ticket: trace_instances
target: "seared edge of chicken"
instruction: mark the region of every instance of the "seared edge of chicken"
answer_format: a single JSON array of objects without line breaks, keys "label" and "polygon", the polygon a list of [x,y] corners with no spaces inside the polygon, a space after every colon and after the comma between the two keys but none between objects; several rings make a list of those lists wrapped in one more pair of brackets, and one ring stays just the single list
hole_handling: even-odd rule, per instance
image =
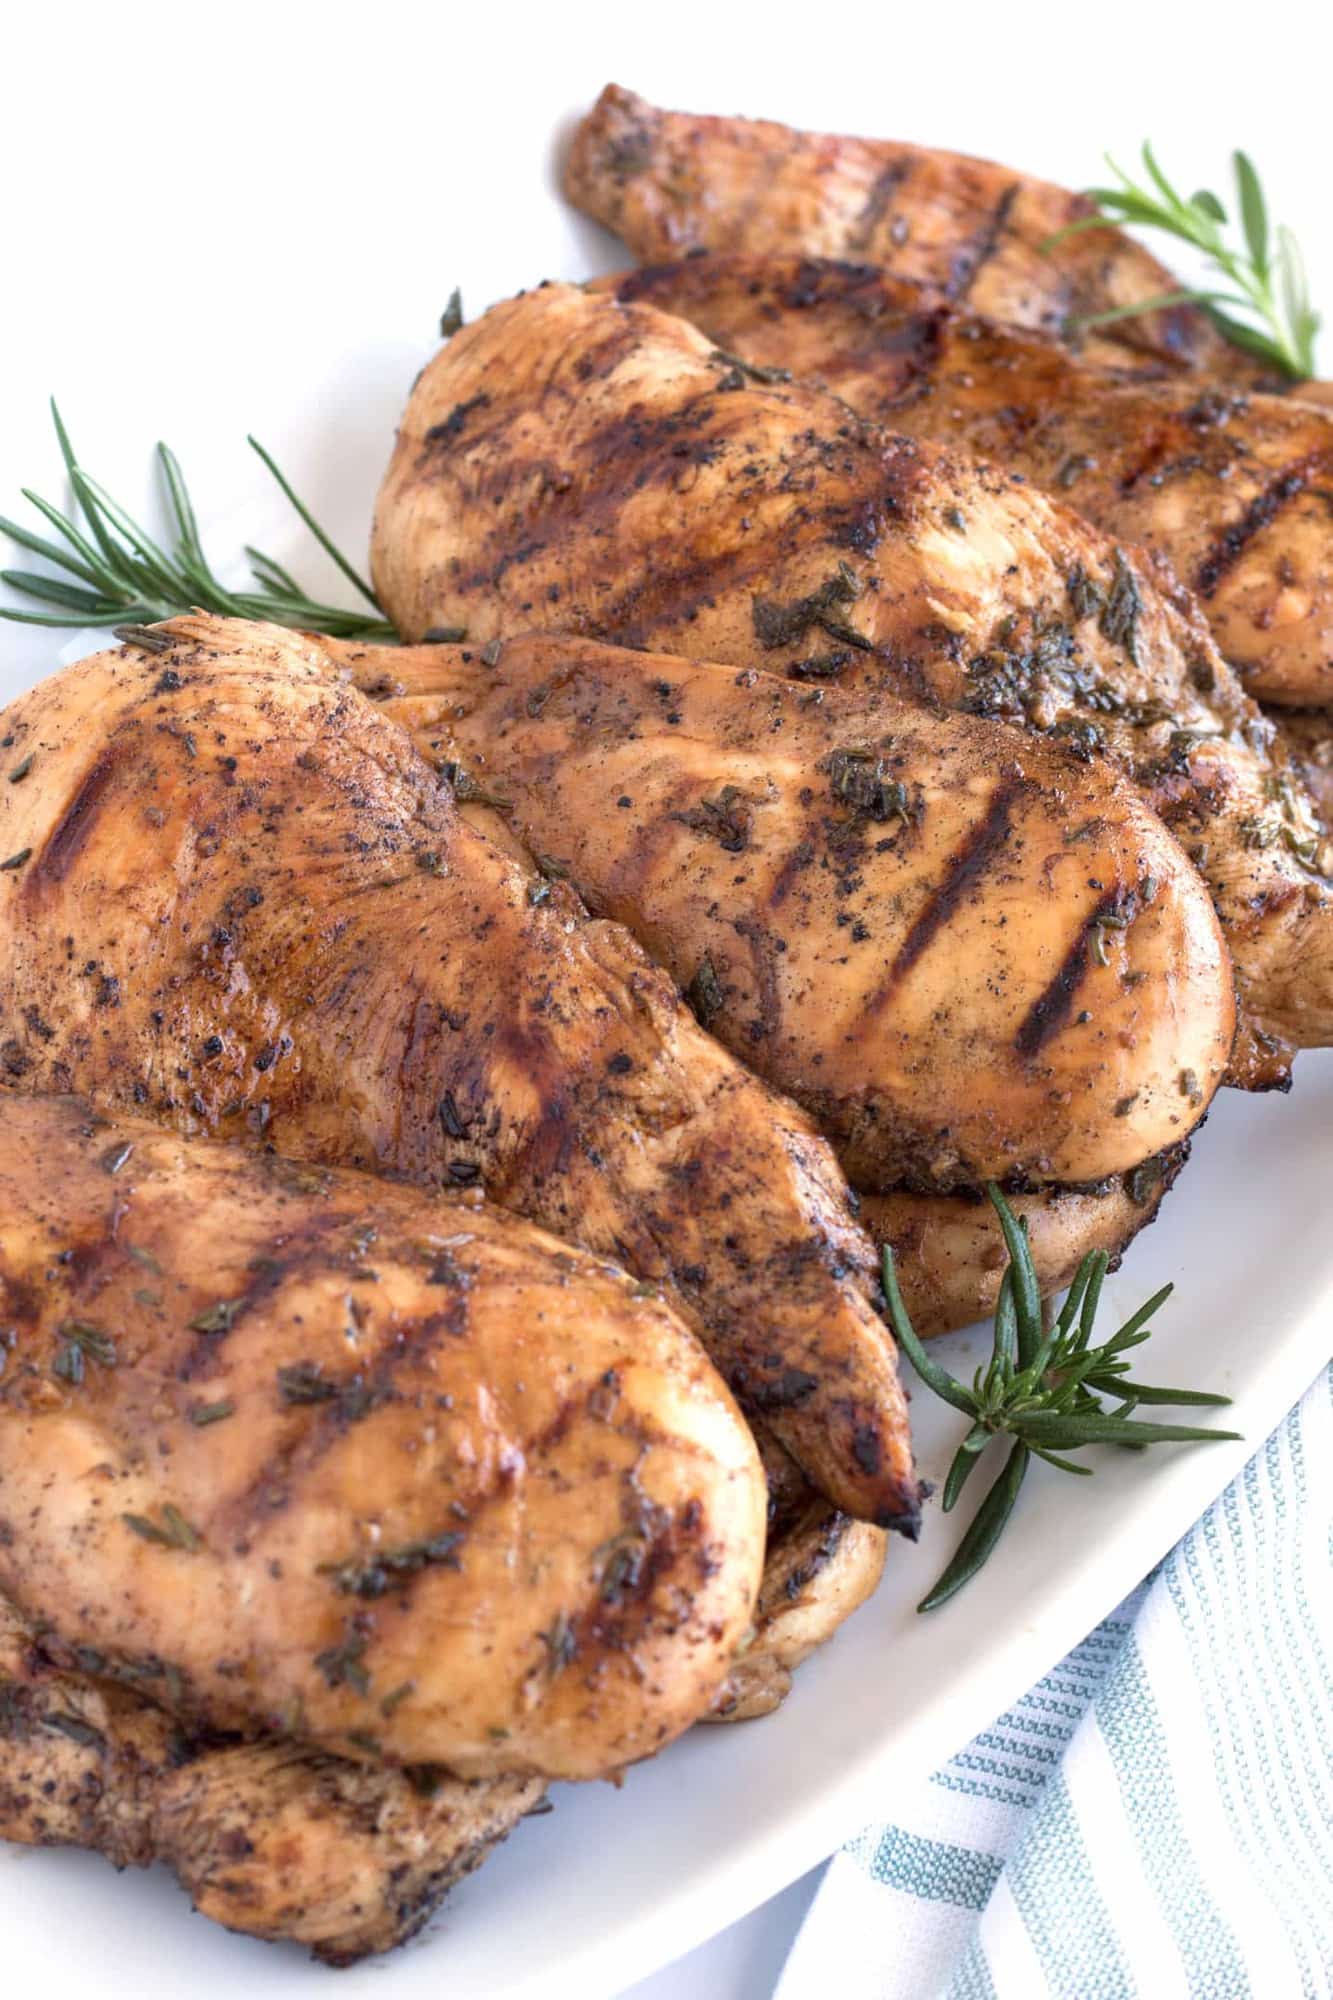
[{"label": "seared edge of chicken", "polygon": [[[995,1212],[981,1194],[930,1195],[907,1189],[863,1196],[861,1216],[876,1241],[892,1246],[903,1296],[915,1330],[924,1339],[991,1317],[1009,1258]],[[1053,1188],[1007,1195],[1010,1207],[1026,1226],[1041,1297],[1050,1298],[1067,1288],[1088,1251],[1106,1250],[1114,1270],[1132,1239],[1153,1221],[1188,1156],[1187,1143],[1098,1188]]]},{"label": "seared edge of chicken", "polygon": [[25,778],[0,794],[0,1054],[0,1068],[31,1089],[83,1089],[106,1104],[139,1105],[187,1129],[264,1140],[297,1157],[374,1169],[429,1185],[472,1186],[665,1287],[751,1410],[764,1411],[820,1487],[848,1511],[914,1530],[919,1506],[893,1340],[876,1310],[873,1248],[857,1224],[833,1155],[803,1113],[768,1090],[699,1028],[672,985],[619,925],[590,921],[567,888],[542,886],[459,818],[449,790],[399,727],[335,675],[320,645],[282,630],[197,616],[158,629],[155,652],[102,653],[64,670],[9,707],[2,726]]},{"label": "seared edge of chicken", "polygon": [[794,256],[721,255],[685,259],[611,280],[620,299],[645,301],[689,319],[714,341],[759,366],[785,367],[836,392],[862,415],[893,430],[960,447],[1026,477],[1109,533],[1168,558],[1180,582],[1196,593],[1220,650],[1258,699],[1308,706],[1333,699],[1333,516],[1327,495],[1333,472],[1333,414],[1288,396],[1226,392],[1193,379],[1156,383],[1119,380],[1081,362],[1055,341],[955,310],[919,286],[870,265]]},{"label": "seared edge of chicken", "polygon": [[707,1708],[750,1621],[763,1558],[766,1489],[750,1432],[700,1347],[662,1301],[621,1271],[467,1195],[446,1199],[229,1145],[187,1140],[124,1113],[98,1118],[82,1101],[0,1094],[0,1323],[8,1329],[0,1396],[0,1589],[68,1646],[87,1649],[181,1715],[213,1728],[274,1731],[344,1753],[447,1766],[457,1775],[601,1776],[662,1747]]},{"label": "seared edge of chicken", "polygon": [[[1058,748],[886,694],[858,694],[568,639],[531,635],[494,648],[330,649],[468,796],[500,802],[508,826],[559,870],[598,913],[623,922],[688,991],[710,1031],[817,1118],[856,1185],[972,1185],[1014,1173],[1080,1182],[1127,1169],[1184,1134],[1201,1114],[1226,1068],[1235,1027],[1231,969],[1206,889],[1173,840],[1121,779]],[[959,978],[960,966],[985,967],[985,978]],[[997,772],[1004,789],[1003,825],[996,816]]]},{"label": "seared edge of chicken", "polygon": [[1275,712],[1273,719],[1277,726],[1278,742],[1309,792],[1325,829],[1333,829],[1333,709],[1298,710],[1289,708]]},{"label": "seared edge of chicken", "polygon": [[[1078,319],[1179,291],[1177,280],[1152,254],[1116,227],[1081,231],[1048,250],[1052,235],[1097,213],[1089,198],[993,162],[904,142],[807,133],[775,122],[665,111],[617,85],[608,85],[575,132],[564,168],[564,190],[576,205],[620,236],[638,258],[649,262],[701,248],[864,258],[940,288],[948,300],[1005,321],[1063,336]],[[1250,383],[1262,373],[1255,359],[1229,344],[1196,306],[1176,305],[1095,330],[1082,340],[1089,355],[1205,369],[1214,377]]]},{"label": "seared edge of chicken", "polygon": [[55,1664],[17,1614],[0,1601],[0,1838],[41,1846],[75,1846],[103,1853],[118,1869],[165,1861],[202,1913],[236,1932],[305,1944],[324,1962],[340,1967],[406,1942],[421,1929],[447,1890],[472,1871],[543,1797],[544,1780],[514,1776],[466,1781],[429,1767],[410,1772],[340,1759],[282,1742],[235,1743],[186,1733],[172,1717],[134,1691]]},{"label": "seared edge of chicken", "polygon": [[873,1594],[883,1572],[887,1541],[883,1532],[840,1513],[819,1496],[810,1496],[798,1513],[771,1534],[752,1635],[731,1669],[705,1721],[729,1722],[753,1719],[773,1712],[790,1693],[793,1673]]},{"label": "seared edge of chicken", "polygon": [[1320,828],[1299,779],[1272,749],[1272,728],[1240,688],[1199,619],[1162,595],[1147,564],[1015,477],[926,442],[885,434],[819,388],[760,380],[680,318],[554,285],[494,308],[453,338],[417,381],[378,503],[372,561],[383,601],[408,637],[460,623],[478,644],[540,625],[639,647],[891,691],[1055,735],[1087,761],[1109,755],[1132,776],[1205,873],[1236,964],[1245,1021],[1232,1076],[1248,1084],[1281,1081],[1293,1046],[1333,1038],[1333,893],[1321,871]]}]

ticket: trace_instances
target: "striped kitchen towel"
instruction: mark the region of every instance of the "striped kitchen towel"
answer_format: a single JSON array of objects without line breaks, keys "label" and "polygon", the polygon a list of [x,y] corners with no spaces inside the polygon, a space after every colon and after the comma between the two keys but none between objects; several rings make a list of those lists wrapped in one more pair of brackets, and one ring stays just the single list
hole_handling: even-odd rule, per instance
[{"label": "striped kitchen towel", "polygon": [[1150,1578],[1025,1698],[931,1778],[893,1823],[871,1827],[832,1861],[787,1961],[776,2000],[1206,2000],[1291,2000],[1333,1995],[1333,1367]]}]

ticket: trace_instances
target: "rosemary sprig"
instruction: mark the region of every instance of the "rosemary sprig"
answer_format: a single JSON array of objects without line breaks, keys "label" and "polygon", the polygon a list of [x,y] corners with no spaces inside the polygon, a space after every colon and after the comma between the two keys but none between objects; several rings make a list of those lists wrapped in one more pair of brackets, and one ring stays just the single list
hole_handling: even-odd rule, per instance
[{"label": "rosemary sprig", "polygon": [[[1063,1457],[1064,1452],[1103,1442],[1133,1449],[1164,1442],[1235,1440],[1238,1433],[1137,1420],[1133,1413],[1141,1405],[1222,1406],[1231,1399],[1206,1392],[1165,1388],[1130,1380],[1127,1352],[1150,1338],[1149,1322],[1174,1288],[1166,1284],[1099,1346],[1090,1341],[1109,1260],[1106,1251],[1090,1251],[1081,1263],[1058,1316],[1047,1331],[1028,1237],[994,1184],[987,1191],[998,1216],[1010,1258],[996,1302],[992,1358],[967,1387],[929,1356],[913,1329],[903,1301],[890,1247],[883,1252],[883,1289],[896,1336],[927,1387],[971,1420],[946,1476],[941,1504],[950,1511],[993,1437],[1011,1440],[1006,1460],[949,1565],[917,1609],[924,1612],[944,1603],[980,1570],[1000,1538],[1032,1456],[1067,1472],[1087,1476],[1094,1468]],[[1117,1407],[1107,1409],[1102,1397],[1115,1398]]]},{"label": "rosemary sprig", "polygon": [[54,531],[55,540],[0,515],[0,531],[22,548],[42,558],[61,574],[9,569],[0,571],[0,581],[49,610],[33,611],[0,604],[0,618],[48,627],[143,626],[198,608],[225,616],[262,620],[344,639],[396,641],[398,634],[384,617],[371,587],[333,544],[264,448],[251,436],[248,442],[313,536],[376,614],[329,605],[311,597],[283,566],[254,548],[246,548],[255,585],[252,591],[235,591],[221,584],[205,554],[192,501],[177,458],[164,443],[156,446],[175,540],[165,549],[80,465],[54,400],[50,408],[75,502],[69,515],[28,488],[23,495]]},{"label": "rosemary sprig", "polygon": [[[1138,184],[1108,157],[1107,163],[1121,185],[1084,190],[1100,211],[1059,231],[1043,246],[1047,251],[1070,236],[1112,222],[1160,229],[1202,252],[1226,282],[1227,289],[1185,288],[1075,320],[1071,325],[1083,329],[1102,326],[1182,303],[1199,305],[1226,338],[1298,381],[1315,375],[1314,341],[1322,319],[1311,305],[1303,259],[1293,234],[1285,225],[1270,230],[1267,204],[1254,164],[1242,150],[1232,154],[1242,243],[1228,243],[1226,232],[1231,226],[1226,208],[1214,192],[1202,188],[1186,199],[1167,178],[1147,141],[1141,148],[1147,184]],[[1231,308],[1247,316],[1238,320]]]}]

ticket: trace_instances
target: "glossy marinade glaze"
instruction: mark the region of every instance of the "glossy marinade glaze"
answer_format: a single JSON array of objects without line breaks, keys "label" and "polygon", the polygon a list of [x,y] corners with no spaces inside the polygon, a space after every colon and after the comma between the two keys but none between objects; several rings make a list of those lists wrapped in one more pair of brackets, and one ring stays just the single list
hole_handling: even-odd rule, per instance
[{"label": "glossy marinade glaze", "polygon": [[1140,789],[1205,875],[1236,967],[1243,1019],[1231,1075],[1246,1084],[1281,1080],[1293,1046],[1322,1045],[1333,1033],[1333,908],[1319,821],[1299,777],[1273,748],[1273,729],[1239,686],[1202,623],[1161,592],[1149,564],[1008,473],[866,423],[828,392],[747,372],[683,319],[554,285],[495,308],[453,338],[419,378],[377,504],[372,565],[384,603],[409,639],[460,626],[480,645],[536,627],[895,696],[1025,727],[1094,762],[1109,757]]},{"label": "glossy marinade glaze", "polygon": [[567,888],[540,896],[526,871],[460,819],[447,788],[397,725],[331,672],[322,648],[283,630],[198,616],[158,630],[155,650],[101,653],[53,676],[4,712],[3,738],[23,781],[0,786],[0,982],[0,1063],[28,1089],[83,1089],[103,1104],[143,1108],[188,1130],[265,1143],[320,1163],[357,1166],[434,1186],[475,1186],[547,1227],[626,1265],[641,1281],[663,1285],[749,1408],[766,1414],[815,1482],[850,1512],[913,1528],[919,1504],[893,1342],[875,1307],[875,1260],[831,1151],[804,1114],[761,1084],[699,1028],[669,980],[618,925],[590,920]]},{"label": "glossy marinade glaze", "polygon": [[556,637],[527,636],[489,648],[330,649],[468,795],[496,800],[506,825],[599,912],[625,924],[687,992],[708,1029],[818,1120],[857,1187],[975,1185],[995,1177],[1088,1182],[1128,1169],[1183,1137],[1202,1114],[1228,1063],[1234,1027],[1230,964],[1206,890],[1171,836],[1113,771],[1083,767],[1070,753],[981,721],[936,715],[909,701]]},{"label": "glossy marinade glaze", "polygon": [[[787,253],[862,259],[940,288],[951,302],[1015,325],[1063,336],[1082,318],[1175,293],[1179,282],[1150,252],[1114,226],[1080,232],[1052,245],[1054,234],[1096,213],[1089,198],[994,162],[905,142],[802,132],[775,122],[667,111],[616,85],[609,85],[574,134],[564,169],[564,189],[573,202],[620,237],[641,261],[652,262],[698,249]],[[1215,378],[1253,386],[1260,364],[1225,340],[1199,309],[1186,303],[1150,312],[1077,336],[1089,356],[1166,368],[1204,370]]]},{"label": "glossy marinade glaze", "polygon": [[118,1110],[97,1116],[84,1100],[0,1093],[0,1316],[6,1328],[0,1407],[0,1590],[94,1672],[142,1689],[196,1727],[281,1734],[307,1745],[404,1764],[445,1764],[456,1776],[599,1776],[657,1750],[709,1708],[751,1620],[763,1562],[767,1492],[754,1442],[735,1404],[685,1325],[629,1275],[466,1193],[442,1197],[233,1145],[188,1139]]},{"label": "glossy marinade glaze", "polygon": [[1333,700],[1333,413],[1296,398],[1224,389],[1192,379],[1142,383],[1083,363],[1057,342],[958,310],[935,293],[870,265],[794,256],[721,255],[658,265],[606,282],[620,299],[644,301],[689,319],[718,344],[761,366],[784,368],[833,390],[862,415],[895,431],[956,446],[1017,473],[1116,537],[1166,558],[1180,583],[1195,594],[1221,652],[1257,699],[1311,707]]}]

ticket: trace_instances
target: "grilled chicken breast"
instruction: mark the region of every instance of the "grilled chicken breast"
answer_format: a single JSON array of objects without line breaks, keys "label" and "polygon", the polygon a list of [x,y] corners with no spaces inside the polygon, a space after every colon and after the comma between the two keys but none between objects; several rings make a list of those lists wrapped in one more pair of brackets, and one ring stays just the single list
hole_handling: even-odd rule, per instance
[{"label": "grilled chicken breast", "polygon": [[698,1028],[670,982],[617,925],[590,922],[567,889],[548,890],[459,820],[448,791],[402,730],[333,676],[321,647],[284,631],[199,616],[159,630],[155,652],[106,652],[63,671],[12,705],[0,725],[17,782],[0,786],[0,1066],[30,1089],[83,1089],[108,1106],[142,1105],[190,1130],[259,1140],[318,1162],[355,1165],[433,1185],[474,1186],[666,1288],[752,1410],[762,1410],[819,1487],[849,1512],[914,1529],[918,1497],[892,1340],[874,1307],[874,1250],[855,1222],[833,1155],[803,1114],[768,1090]]},{"label": "grilled chicken breast", "polygon": [[883,1571],[887,1539],[880,1530],[835,1511],[826,1500],[807,1494],[805,1504],[771,1534],[752,1635],[734,1664],[705,1722],[747,1721],[774,1712],[790,1692],[793,1673],[814,1651],[823,1646],[876,1589]]},{"label": "grilled chicken breast", "polygon": [[1224,393],[1193,380],[1147,383],[1116,379],[1081,362],[1056,342],[957,311],[912,283],[869,266],[790,256],[708,256],[632,272],[616,284],[616,296],[650,303],[689,319],[714,341],[757,365],[782,367],[834,390],[860,414],[902,433],[955,445],[1022,475],[1114,536],[1166,557],[1180,581],[1196,593],[1219,648],[1257,699],[1307,706],[1333,700],[1333,414],[1289,397]]},{"label": "grilled chicken breast", "polygon": [[[535,625],[871,691],[889,690],[1057,735],[1079,755],[1114,757],[1187,846],[1208,881],[1237,969],[1245,1022],[1231,1074],[1248,1083],[1280,1080],[1292,1045],[1318,1045],[1333,1036],[1333,894],[1320,869],[1320,829],[1300,781],[1271,749],[1272,730],[1229,673],[1206,629],[1161,595],[1146,564],[1012,475],[870,425],[819,388],[758,380],[682,319],[557,285],[499,306],[455,336],[417,381],[377,506],[372,563],[382,599],[407,638],[462,625],[479,646]],[[1005,776],[996,769],[995,825],[1003,819]]]},{"label": "grilled chicken breast", "polygon": [[[768,678],[689,663],[685,679],[673,657],[633,654],[587,642],[527,637],[491,649],[490,665],[483,665],[474,649],[444,646],[385,650],[331,645],[329,649],[370,696],[416,733],[424,754],[437,761],[453,783],[462,814],[521,859],[541,851],[543,867],[557,875],[567,868],[580,875],[590,864],[573,865],[573,843],[583,844],[579,823],[585,811],[604,835],[609,815],[597,811],[611,788],[611,773],[586,801],[579,786],[567,800],[565,788],[585,770],[591,776],[608,745],[587,730],[602,713],[601,700],[582,705],[576,742],[571,732],[562,732],[549,704],[552,690],[568,695],[570,661],[614,669],[612,714],[619,712],[622,725],[614,731],[617,761],[623,751],[635,759],[630,791],[616,794],[634,799],[630,840],[643,868],[628,872],[628,880],[638,884],[631,907],[625,907],[627,871],[613,870],[608,890],[600,873],[596,877],[600,893],[613,895],[616,908],[661,961],[672,964],[713,1033],[732,1043],[749,1063],[771,1077],[784,1076],[785,1087],[814,1110],[829,1131],[842,1134],[843,1161],[868,1173],[861,1186],[874,1186],[870,1141],[882,1132],[848,1114],[848,1107],[829,1099],[823,1068],[829,1021],[824,1010],[803,1005],[800,993],[783,1015],[788,1026],[785,1038],[754,1034],[760,1020],[753,1004],[756,993],[787,995],[794,962],[817,948],[823,954],[825,979],[829,961],[848,955],[845,932],[858,926],[845,898],[834,894],[832,913],[834,945],[818,942],[826,937],[828,902],[820,896],[822,875],[811,890],[810,868],[797,870],[802,928],[794,930],[795,916],[775,930],[774,890],[781,887],[784,875],[763,877],[761,865],[738,860],[735,828],[746,834],[739,853],[753,852],[750,795],[725,829],[725,811],[695,813],[719,844],[715,861],[710,840],[704,843],[703,866],[720,868],[731,929],[753,951],[755,937],[773,937],[769,960],[778,971],[761,981],[743,958],[737,968],[732,957],[733,939],[704,956],[685,919],[680,888],[696,878],[673,860],[674,840],[649,813],[649,799],[657,793],[663,773],[656,768],[664,756],[670,773],[680,778],[689,768],[681,762],[686,710],[677,697],[700,675],[723,675],[727,681],[727,706],[717,718],[736,735],[740,709],[730,707],[736,693],[746,701],[749,688]],[[899,1185],[862,1201],[861,1218],[876,1240],[893,1244],[900,1287],[919,1334],[936,1335],[973,1322],[992,1312],[1006,1254],[993,1212],[974,1188],[950,1194]],[[1027,1219],[1036,1273],[1043,1298],[1066,1287],[1087,1250],[1106,1249],[1117,1262],[1127,1244],[1156,1213],[1188,1150],[1179,1144],[1161,1157],[1145,1160],[1119,1178],[1099,1188],[1057,1186],[1010,1197]],[[885,1055],[878,1045],[884,1017],[860,1022],[856,1058],[857,1087],[879,1098],[891,1068],[896,1075],[904,1050]],[[773,1667],[770,1653],[761,1648],[748,1654],[744,1672],[730,1680],[751,1690],[760,1707],[733,1692],[737,1719],[767,1711],[774,1690],[786,1685],[787,1667]],[[702,744],[690,735],[691,748],[709,757],[704,793],[715,802],[751,780],[751,767],[715,761],[719,747],[728,737],[728,728],[711,729]],[[514,730],[526,740],[528,727],[553,731],[560,756],[551,769],[538,759],[522,761],[522,782],[515,782]],[[800,700],[803,721],[814,713],[853,714],[858,704],[828,687],[804,691]],[[860,1570],[866,1545],[859,1541],[839,1546],[837,1571],[817,1593],[822,1604],[843,1602],[842,1565]],[[803,811],[802,792],[828,793],[828,771],[801,768],[781,791],[782,799],[794,797]],[[719,904],[691,896],[688,914],[693,922],[723,929]],[[644,719],[635,720],[635,690],[640,676],[649,676],[655,705]],[[822,1078],[822,1096],[810,1085],[810,1071],[797,1060],[807,1041],[790,1030],[793,1018],[805,1028],[813,1073]],[[878,840],[860,851],[856,872],[876,868],[881,860]],[[767,741],[766,763],[772,766],[776,731],[760,714],[755,719]],[[935,1075],[936,1084],[953,1077],[957,1042]],[[929,1156],[937,1174],[946,1156],[937,1126],[936,1143]],[[1181,1069],[1176,1080],[1187,1079],[1190,1097],[1200,1088],[1198,1072]],[[928,1042],[935,1028],[932,1020],[916,1021],[916,1032]],[[665,719],[670,735],[664,748],[652,727]],[[889,891],[875,904],[877,917],[893,905]],[[912,713],[912,731],[929,722],[921,710]],[[593,861],[602,867],[601,839],[593,838]],[[1140,983],[1131,976],[1121,991],[1134,996]],[[790,890],[779,898],[777,916],[791,900]],[[770,1547],[769,1564],[782,1560],[782,1551]],[[644,824],[652,830],[644,841],[633,831]],[[653,791],[645,796],[644,775],[654,778]],[[674,803],[690,811],[691,793]],[[1007,925],[998,922],[997,937],[1007,939]],[[788,852],[801,854],[804,843],[794,842]],[[751,731],[741,728],[741,741],[751,743]],[[1003,1070],[1005,1052],[996,1051],[997,1066]],[[1203,981],[1191,987],[1193,1005]],[[794,747],[787,735],[784,760]],[[650,924],[643,913],[650,907],[655,912]],[[835,885],[849,880],[845,874],[836,874]],[[684,968],[692,963],[698,968],[691,977]],[[767,880],[768,896],[758,893]],[[552,659],[560,665],[547,674]]]},{"label": "grilled chicken breast", "polygon": [[467,1194],[444,1197],[175,1134],[119,1112],[96,1118],[83,1100],[0,1095],[0,1321],[9,1330],[0,1394],[0,1590],[31,1619],[200,1727],[286,1733],[313,1747],[447,1766],[456,1775],[602,1776],[663,1746],[709,1706],[750,1623],[763,1560],[767,1489],[749,1429],[697,1343],[664,1303],[624,1273]]},{"label": "grilled chicken breast", "polygon": [[[564,171],[564,189],[574,203],[621,238],[641,261],[652,262],[698,249],[787,253],[864,259],[939,288],[948,301],[1005,322],[1062,336],[1077,319],[1173,293],[1180,289],[1172,273],[1132,238],[1114,227],[1082,231],[1047,249],[1053,234],[1096,213],[1088,198],[992,162],[907,143],[804,133],[774,122],[667,112],[611,84],[575,133]],[[1182,304],[1131,318],[1082,337],[1089,358],[1207,371],[1212,377],[1252,385],[1261,371],[1253,358],[1227,342],[1197,308]]]},{"label": "grilled chicken breast", "polygon": [[702,1021],[746,1062],[813,1113],[858,1187],[974,1185],[1008,1175],[1087,1182],[1132,1167],[1190,1129],[1225,1071],[1235,1028],[1230,966],[1204,885],[1159,821],[1109,769],[1083,767],[1069,752],[970,718],[940,717],[899,696],[846,692],[564,638],[534,636],[486,652],[457,645],[398,650],[329,648],[466,790],[503,798],[507,825],[570,880],[590,907],[625,924],[690,994]]},{"label": "grilled chicken breast", "polygon": [[[993,1207],[981,1194],[934,1195],[902,1189],[864,1195],[861,1216],[876,1241],[892,1246],[908,1314],[919,1337],[931,1337],[991,1317],[1009,1258]],[[1007,1196],[1010,1207],[1026,1225],[1041,1297],[1050,1298],[1068,1288],[1083,1258],[1092,1250],[1106,1250],[1115,1269],[1131,1240],[1152,1221],[1185,1162],[1189,1148],[1179,1147],[1097,1188],[1050,1188]]]},{"label": "grilled chicken breast", "polygon": [[0,1838],[32,1845],[92,1848],[121,1868],[166,1862],[202,1913],[236,1932],[305,1944],[324,1962],[341,1967],[415,1936],[451,1885],[478,1865],[543,1795],[542,1779],[511,1776],[466,1782],[432,1768],[411,1772],[324,1755],[284,1741],[237,1743],[189,1732],[135,1687],[89,1678],[68,1654],[61,1665],[10,1608],[0,1602]]},{"label": "grilled chicken breast", "polygon": [[1277,714],[1278,742],[1307,788],[1325,828],[1333,827],[1333,710],[1305,710],[1285,709]]}]

